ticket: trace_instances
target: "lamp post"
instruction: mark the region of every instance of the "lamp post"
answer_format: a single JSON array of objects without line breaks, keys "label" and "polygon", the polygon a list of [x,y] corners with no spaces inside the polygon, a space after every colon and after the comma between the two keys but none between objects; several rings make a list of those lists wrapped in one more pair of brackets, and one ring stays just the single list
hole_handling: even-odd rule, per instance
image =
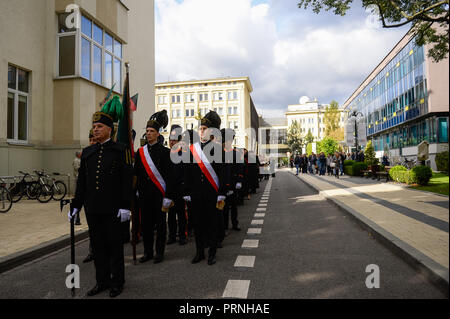
[{"label": "lamp post", "polygon": [[355,147],[357,153],[358,151],[358,138],[357,121],[357,117],[358,115],[365,116],[360,112],[355,110],[349,114],[349,118],[354,117],[355,117],[355,130],[354,134],[355,138]]}]

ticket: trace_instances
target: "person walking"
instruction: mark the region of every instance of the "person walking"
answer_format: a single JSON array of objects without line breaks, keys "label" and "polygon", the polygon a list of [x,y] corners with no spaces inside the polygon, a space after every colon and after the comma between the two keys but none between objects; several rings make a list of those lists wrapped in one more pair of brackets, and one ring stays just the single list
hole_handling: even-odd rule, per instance
[{"label": "person walking", "polygon": [[294,175],[298,175],[302,160],[298,153],[297,153],[295,157],[294,164],[296,168],[296,174]]}]

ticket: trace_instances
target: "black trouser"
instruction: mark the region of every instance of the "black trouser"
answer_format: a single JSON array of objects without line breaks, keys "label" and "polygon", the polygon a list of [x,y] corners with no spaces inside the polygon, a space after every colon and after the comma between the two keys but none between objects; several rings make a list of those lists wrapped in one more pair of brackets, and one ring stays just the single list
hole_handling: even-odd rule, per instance
[{"label": "black trouser", "polygon": [[162,205],[162,200],[155,200],[151,202],[142,203],[141,214],[142,228],[144,248],[144,252],[149,255],[153,257],[154,236],[154,230],[156,230],[156,242],[155,246],[156,254],[163,257],[166,243],[167,228],[166,217],[166,213],[161,211]]},{"label": "black trouser", "polygon": [[89,226],[90,241],[95,252],[94,257],[94,261],[96,272],[96,278],[97,284],[101,286],[120,287],[125,283],[124,266],[124,254],[122,236],[122,228],[120,220],[120,217],[116,217],[116,214],[108,215],[86,214],[87,221]]},{"label": "black trouser", "polygon": [[220,221],[219,219],[222,215],[216,207],[217,203],[217,197],[212,200],[206,200],[203,198],[192,198],[192,210],[194,231],[197,251],[203,251],[204,248],[209,247],[212,251],[216,250],[220,232]]},{"label": "black trouser", "polygon": [[229,228],[229,212],[231,208],[231,222],[233,227],[237,227],[238,225],[238,221],[237,217],[238,213],[237,204],[237,191],[235,190],[232,195],[227,196],[225,203],[226,203],[223,212],[224,228],[227,229]]},{"label": "black trouser", "polygon": [[185,202],[183,198],[177,198],[174,202],[174,206],[170,210],[168,214],[168,218],[169,238],[175,240],[178,233],[179,240],[186,239],[186,219]]}]

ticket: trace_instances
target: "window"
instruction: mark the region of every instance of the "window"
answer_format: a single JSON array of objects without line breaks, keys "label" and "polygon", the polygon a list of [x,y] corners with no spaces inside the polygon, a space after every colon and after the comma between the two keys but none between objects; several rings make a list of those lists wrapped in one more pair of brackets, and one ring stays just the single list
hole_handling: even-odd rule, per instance
[{"label": "window", "polygon": [[195,111],[196,110],[192,109],[190,111],[190,116],[193,117],[195,113]]},{"label": "window", "polygon": [[68,29],[65,25],[65,20],[67,17],[67,12],[59,15],[58,20],[59,24],[58,31],[58,77],[76,76],[80,76],[105,87],[109,89],[114,85],[114,91],[121,93],[122,81],[122,44],[94,22],[85,16],[81,15],[81,29]]},{"label": "window", "polygon": [[193,94],[186,94],[185,97],[185,102],[195,102],[195,95]]},{"label": "window", "polygon": [[228,100],[237,100],[238,92],[236,91],[230,91],[232,92],[228,92]]},{"label": "window", "polygon": [[214,95],[214,99],[215,101],[219,101],[223,100],[223,93],[221,92],[215,92]]},{"label": "window", "polygon": [[161,104],[167,104],[167,101],[168,97],[166,96],[158,96],[158,103]]},{"label": "window", "polygon": [[179,95],[172,95],[171,98],[172,103],[180,103],[181,101],[181,96]]},{"label": "window", "polygon": [[8,81],[7,114],[7,139],[15,141],[28,141],[28,111],[29,89],[29,72],[20,69],[10,65],[8,65]]},{"label": "window", "polygon": [[199,100],[200,102],[204,101],[208,101],[208,93],[200,93],[199,96]]}]

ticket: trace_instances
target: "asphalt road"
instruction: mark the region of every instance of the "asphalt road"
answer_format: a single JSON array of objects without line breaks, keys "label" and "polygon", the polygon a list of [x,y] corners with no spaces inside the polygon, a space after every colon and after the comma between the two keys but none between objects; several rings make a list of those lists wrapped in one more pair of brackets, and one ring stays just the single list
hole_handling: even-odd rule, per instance
[{"label": "asphalt road", "polygon": [[[424,277],[374,239],[341,211],[319,196],[299,179],[287,172],[278,172],[271,185],[267,204],[266,211],[256,211],[267,182],[262,182],[256,195],[239,207],[240,232],[230,231],[224,242],[224,248],[218,250],[216,265],[208,266],[206,261],[193,265],[189,262],[195,254],[195,244],[192,238],[186,246],[172,245],[166,247],[165,260],[159,264],[148,263],[132,265],[131,245],[126,245],[126,279],[125,290],[119,298],[186,299],[206,299],[228,297],[230,280],[246,282],[248,289],[238,290],[249,299],[373,298],[447,298],[444,294],[436,288]],[[67,274],[65,270],[70,261],[70,249],[63,249],[0,275],[0,298],[72,298],[65,284]],[[77,263],[80,267],[81,287],[77,289],[76,298],[86,298],[86,292],[95,285],[94,263],[83,264],[82,260],[87,255],[88,241],[78,243],[76,249]],[[366,288],[366,277],[372,274],[366,272],[366,267],[372,264],[378,265],[380,273],[380,288]],[[257,248],[242,248],[245,239],[259,240]],[[248,256],[237,260],[252,262],[247,266],[235,266],[238,256]],[[247,228],[261,228],[261,234],[247,234]],[[262,224],[250,225],[253,219],[263,220]],[[110,298],[106,292],[93,298]],[[138,259],[142,253],[143,246],[138,244]],[[254,217],[255,213],[264,214],[264,217]]]}]

